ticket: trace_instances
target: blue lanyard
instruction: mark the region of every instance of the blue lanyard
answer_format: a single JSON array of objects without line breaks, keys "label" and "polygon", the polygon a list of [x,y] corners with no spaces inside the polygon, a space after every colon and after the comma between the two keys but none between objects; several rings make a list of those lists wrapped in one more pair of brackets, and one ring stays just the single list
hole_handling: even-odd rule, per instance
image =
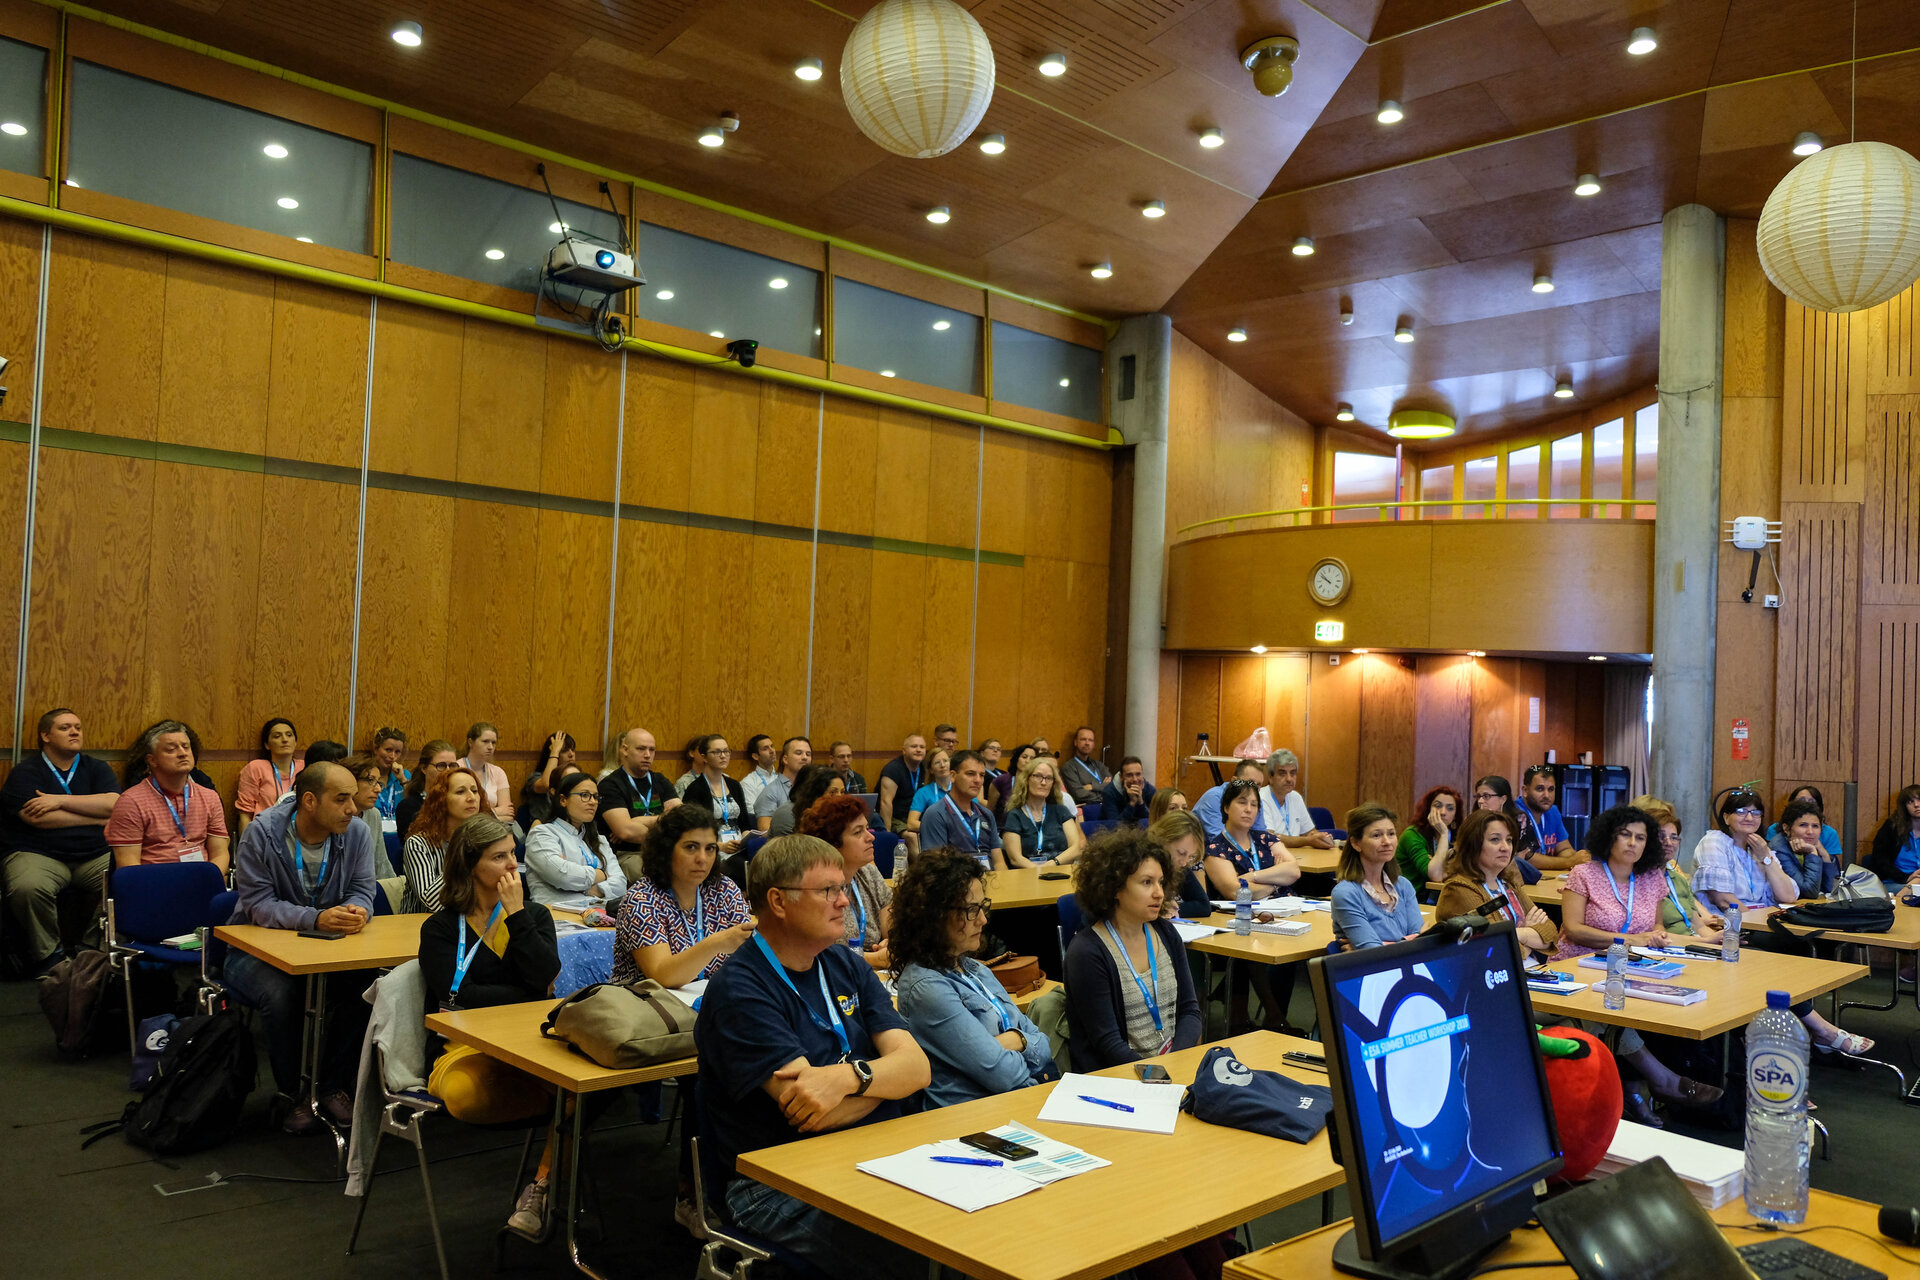
[{"label": "blue lanyard", "polygon": [[[697,945],[704,940],[706,933],[704,925],[704,904],[701,892],[702,886],[697,886],[695,892],[695,905],[693,911],[693,931],[692,945]],[[681,914],[684,923],[687,912],[681,907]],[[678,901],[676,896],[676,907]]]},{"label": "blue lanyard", "polygon": [[389,774],[376,798],[376,807],[383,817],[394,817],[399,799],[404,795],[405,777],[397,778]]},{"label": "blue lanyard", "polygon": [[[286,832],[286,838],[294,859],[296,870],[303,888],[305,887],[304,857],[304,846],[298,837],[295,824],[290,822]],[[331,844],[330,839],[323,843],[323,856],[314,889],[309,895],[309,903],[314,902],[317,898],[320,887],[324,885],[330,860]]]},{"label": "blue lanyard", "polygon": [[502,914],[503,904],[497,902],[490,916],[486,930],[476,939],[470,948],[466,944],[466,920],[464,914],[460,918],[454,977],[449,994],[450,1001],[458,993],[470,964],[487,937],[492,933]]},{"label": "blue lanyard", "polygon": [[987,990],[965,969],[963,960],[959,973],[960,978],[967,982],[988,1004],[998,1018],[1001,1034],[1013,1029],[1013,1020],[1002,999]]},{"label": "blue lanyard", "polygon": [[976,852],[979,848],[981,837],[981,829],[979,820],[977,816],[962,815],[949,794],[942,797],[942,802],[953,812],[957,820],[964,824],[972,839]]},{"label": "blue lanyard", "polygon": [[293,785],[294,770],[292,761],[290,761],[288,770],[283,780],[282,776],[277,766],[269,759],[268,762],[274,778],[276,789],[276,795],[282,794]]},{"label": "blue lanyard", "polygon": [[647,785],[645,793],[641,793],[639,787],[630,772],[626,775],[633,788],[641,813],[645,814],[652,806],[652,774],[650,770],[647,776]]},{"label": "blue lanyard", "polygon": [[[1035,840],[1037,846],[1033,852],[1037,855],[1044,856],[1045,832],[1044,825],[1047,812],[1047,806],[1043,805],[1041,817],[1034,821],[1036,832]],[[1025,813],[1029,819],[1034,820],[1029,808]]]},{"label": "blue lanyard", "polygon": [[1246,859],[1249,873],[1261,869],[1260,857],[1254,852],[1254,843],[1251,831],[1249,835],[1249,844],[1247,848],[1243,849],[1235,842],[1223,825],[1220,836],[1235,852]]},{"label": "blue lanyard", "polygon": [[586,862],[596,869],[604,869],[605,865],[595,852],[584,830],[574,830],[571,820],[563,818],[559,819],[560,825],[572,833],[581,846]]},{"label": "blue lanyard", "polygon": [[1144,982],[1132,965],[1124,946],[1109,920],[1103,923],[1116,948],[1122,965],[1136,985],[1151,1016],[1156,1031],[1163,1031],[1163,1021],[1157,994],[1157,958],[1154,950],[1152,931],[1150,927],[1143,931],[1149,959],[1151,986]]},{"label": "blue lanyard", "polygon": [[71,784],[77,772],[78,765],[81,757],[77,752],[72,763],[63,775],[43,750],[42,757],[47,767],[66,794],[72,795]]},{"label": "blue lanyard", "polygon": [[857,885],[850,880],[848,887],[856,912],[859,929],[858,949],[864,952],[867,935],[867,913]]},{"label": "blue lanyard", "polygon": [[183,839],[188,839],[185,822],[190,809],[191,779],[183,779],[183,791],[181,808],[176,811],[170,797],[150,775],[148,781],[157,794],[161,796],[176,827]]},{"label": "blue lanyard", "polygon": [[708,784],[710,800],[713,800],[713,811],[716,817],[725,828],[731,829],[731,816],[729,811],[732,804],[731,794],[724,777],[716,790],[710,780]]},{"label": "blue lanyard", "polygon": [[1615,879],[1610,868],[1603,865],[1601,869],[1617,903],[1623,906],[1626,915],[1620,930],[1624,933],[1631,931],[1637,887],[1638,875],[1630,875],[1628,895],[1622,899]]},{"label": "blue lanyard", "polygon": [[1673,882],[1670,869],[1666,869],[1664,873],[1667,879],[1668,895],[1681,915],[1684,924],[1689,932],[1692,932],[1690,916],[1678,896],[1676,887]]},{"label": "blue lanyard", "polygon": [[907,771],[903,763],[903,772],[908,773],[909,781],[908,795],[910,799],[917,792],[921,785],[920,780],[923,770],[918,768]]},{"label": "blue lanyard", "polygon": [[815,966],[823,999],[831,1024],[822,1020],[818,1014],[800,998],[792,980],[764,937],[756,933],[753,939],[776,974],[801,1003],[816,1026],[823,1030],[831,1030],[840,1044],[844,1054],[852,1054],[850,1040],[828,987],[823,962],[816,959]]}]

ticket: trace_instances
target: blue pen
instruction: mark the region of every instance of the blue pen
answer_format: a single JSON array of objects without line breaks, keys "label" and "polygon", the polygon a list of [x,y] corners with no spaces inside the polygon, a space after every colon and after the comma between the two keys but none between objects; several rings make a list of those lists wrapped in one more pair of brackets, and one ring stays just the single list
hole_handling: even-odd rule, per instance
[{"label": "blue pen", "polygon": [[929,1158],[934,1162],[950,1164],[987,1167],[1003,1167],[1003,1160],[952,1156],[935,1156]]},{"label": "blue pen", "polygon": [[1119,1111],[1130,1113],[1136,1111],[1133,1106],[1097,1097],[1086,1095],[1075,1095],[1082,1101],[1110,1108]]}]

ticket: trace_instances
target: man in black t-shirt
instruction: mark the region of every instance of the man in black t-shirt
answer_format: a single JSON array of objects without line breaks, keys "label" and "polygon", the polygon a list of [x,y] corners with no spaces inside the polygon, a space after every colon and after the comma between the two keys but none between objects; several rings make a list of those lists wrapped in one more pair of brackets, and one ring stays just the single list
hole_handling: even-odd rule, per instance
[{"label": "man in black t-shirt", "polygon": [[655,737],[645,729],[637,727],[627,730],[617,742],[618,767],[599,781],[600,803],[597,820],[619,858],[630,884],[638,881],[642,874],[640,854],[648,831],[665,811],[681,804],[670,780],[651,769],[656,750]]},{"label": "man in black t-shirt", "polygon": [[55,708],[42,716],[38,724],[40,751],[14,765],[0,790],[0,856],[4,861],[6,903],[22,941],[24,957],[35,975],[48,973],[62,957],[63,946],[99,947],[98,907],[110,855],[104,828],[121,791],[112,771],[104,762],[81,754],[83,738],[80,716],[69,708]]},{"label": "man in black t-shirt", "polygon": [[905,830],[909,807],[916,793],[926,780],[924,763],[927,755],[927,742],[922,735],[915,733],[906,738],[899,756],[887,762],[880,772],[878,783],[877,804],[882,825],[897,835]]}]

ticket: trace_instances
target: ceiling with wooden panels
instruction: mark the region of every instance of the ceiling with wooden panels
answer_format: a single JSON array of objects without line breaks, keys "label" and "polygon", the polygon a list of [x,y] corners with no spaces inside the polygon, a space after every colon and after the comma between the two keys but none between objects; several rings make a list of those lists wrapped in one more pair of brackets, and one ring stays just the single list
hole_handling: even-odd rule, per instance
[{"label": "ceiling with wooden panels", "polygon": [[[1688,200],[1751,218],[1790,165],[1792,136],[1805,128],[1844,142],[1849,125],[1853,0],[963,0],[993,41],[999,85],[980,131],[1006,134],[1008,152],[989,158],[969,144],[931,162],[893,158],[858,134],[842,106],[835,68],[849,30],[874,0],[94,0],[102,9],[217,46],[1063,305],[1110,316],[1165,309],[1183,332],[1277,400],[1317,424],[1351,402],[1361,428],[1380,429],[1396,406],[1449,409],[1469,434],[1517,428],[1648,385],[1656,379],[1660,216]],[[1858,0],[1857,135],[1920,151],[1920,2]],[[1263,99],[1237,61],[1242,45],[1272,33],[1295,34],[1303,47],[1290,92]],[[695,140],[725,110],[742,125],[717,152]],[[422,22],[426,45],[404,51],[386,33],[403,16]],[[1628,31],[1643,24],[1657,30],[1660,48],[1642,59],[1625,54]],[[1068,74],[1050,81],[1035,66],[1051,50],[1067,54]],[[791,68],[810,55],[828,67],[821,82],[799,82]],[[1600,174],[1604,191],[1584,200],[1570,193],[1578,173]],[[1389,96],[1406,108],[1400,125],[1379,125],[1374,111]],[[1221,127],[1228,145],[1209,152],[1196,144],[1204,127]],[[1574,381],[1572,403],[1549,398],[1560,377]],[[1287,251],[1300,234],[1316,241],[1310,258]],[[944,227],[923,219],[939,203],[954,211]],[[1553,275],[1553,294],[1530,292],[1537,272]],[[1094,281],[1086,268],[1111,260],[1114,278]],[[1157,222],[1138,213],[1153,198],[1168,206]],[[1391,340],[1399,323],[1414,327],[1414,344]]]}]

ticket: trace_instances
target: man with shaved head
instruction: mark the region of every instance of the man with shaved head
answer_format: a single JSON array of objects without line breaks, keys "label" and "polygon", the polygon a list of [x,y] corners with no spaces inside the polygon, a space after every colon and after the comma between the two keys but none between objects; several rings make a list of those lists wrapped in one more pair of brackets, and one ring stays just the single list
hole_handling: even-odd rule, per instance
[{"label": "man with shaved head", "polygon": [[617,766],[599,782],[600,805],[597,818],[630,882],[635,884],[644,873],[641,863],[641,853],[646,834],[664,813],[682,803],[669,779],[651,769],[656,751],[655,737],[647,730],[637,727],[626,730],[616,742]]}]

